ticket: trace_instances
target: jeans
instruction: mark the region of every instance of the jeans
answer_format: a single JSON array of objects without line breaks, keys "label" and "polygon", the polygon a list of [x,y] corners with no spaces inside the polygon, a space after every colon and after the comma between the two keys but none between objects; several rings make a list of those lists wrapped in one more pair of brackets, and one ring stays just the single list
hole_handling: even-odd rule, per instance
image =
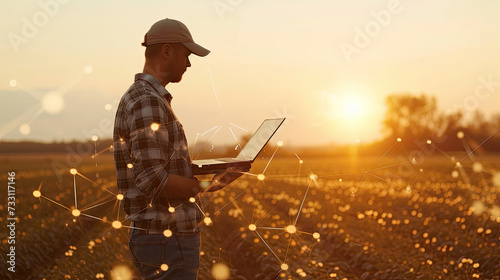
[{"label": "jeans", "polygon": [[199,258],[201,241],[199,232],[193,233],[183,233],[173,232],[173,236],[167,237],[162,234],[153,234],[139,233],[132,231],[130,235],[129,248],[130,248],[134,264],[141,274],[142,279],[147,280],[167,280],[171,279],[182,280],[196,280],[200,263]]}]

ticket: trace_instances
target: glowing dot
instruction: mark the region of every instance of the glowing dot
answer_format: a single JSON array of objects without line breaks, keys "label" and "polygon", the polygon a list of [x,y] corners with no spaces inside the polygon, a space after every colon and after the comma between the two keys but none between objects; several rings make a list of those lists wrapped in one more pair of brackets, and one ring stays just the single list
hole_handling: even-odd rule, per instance
[{"label": "glowing dot", "polygon": [[299,162],[299,164],[303,164],[304,161],[300,159]]},{"label": "glowing dot", "polygon": [[459,172],[456,170],[454,170],[451,175],[453,178],[458,178],[459,176]]},{"label": "glowing dot", "polygon": [[199,184],[202,189],[205,189],[209,187],[210,185],[210,181],[200,181]]},{"label": "glowing dot", "polygon": [[170,237],[171,237],[173,233],[172,232],[171,230],[167,229],[165,230],[164,230],[163,234],[165,235],[163,236]]},{"label": "glowing dot", "polygon": [[17,85],[17,81],[14,79],[12,79],[9,81],[9,85],[12,87],[16,87]]},{"label": "glowing dot", "polygon": [[153,131],[157,131],[159,128],[159,124],[155,123],[153,123],[151,124],[151,128]]},{"label": "glowing dot", "polygon": [[285,228],[285,229],[288,233],[292,234],[296,232],[296,227],[294,225],[290,225]]},{"label": "glowing dot", "polygon": [[289,267],[286,263],[282,263],[284,264],[281,264],[281,268],[284,272],[285,271],[289,269]]},{"label": "glowing dot", "polygon": [[225,264],[221,263],[216,263],[218,264],[214,264],[211,269],[211,273],[214,279],[226,280],[227,279],[230,277],[230,271],[229,267]]},{"label": "glowing dot", "polygon": [[169,267],[167,264],[162,264],[160,268],[162,269],[160,270],[167,271]]},{"label": "glowing dot", "polygon": [[427,140],[427,144],[431,144],[433,142],[431,140]]},{"label": "glowing dot", "polygon": [[121,222],[116,220],[117,221],[113,221],[112,223],[112,227],[116,229],[118,229],[122,227],[122,223]]},{"label": "glowing dot", "polygon": [[119,194],[116,196],[118,200],[123,200],[124,198],[123,194]]},{"label": "glowing dot", "polygon": [[[116,266],[111,270],[111,280],[121,280],[119,279],[125,280],[129,280],[133,279],[133,274],[129,267],[126,265],[120,264]],[[101,278],[104,278],[104,276],[101,272]]]},{"label": "glowing dot", "polygon": [[459,167],[461,167],[461,163],[460,162],[456,162],[456,166]]},{"label": "glowing dot", "polygon": [[403,140],[401,138],[397,138],[397,142],[401,142]]},{"label": "glowing dot", "polygon": [[133,168],[133,164],[132,163],[128,163],[127,166],[129,169]]},{"label": "glowing dot", "polygon": [[205,217],[204,219],[204,223],[208,226],[212,225],[213,223],[211,218],[209,217]]},{"label": "glowing dot", "polygon": [[282,147],[284,143],[282,142],[284,141],[278,141],[277,144],[278,147]]},{"label": "glowing dot", "polygon": [[365,218],[365,217],[364,213],[358,213],[357,218],[360,219],[360,220]]},{"label": "glowing dot", "polygon": [[255,224],[251,224],[248,226],[249,230],[254,231],[255,231],[257,227],[256,226]]},{"label": "glowing dot", "polygon": [[97,135],[94,135],[90,138],[94,141],[97,141],[99,139]]},{"label": "glowing dot", "polygon": [[84,72],[87,74],[88,74],[92,73],[93,69],[94,68],[90,65],[86,65],[84,68]]},{"label": "glowing dot", "polygon": [[33,190],[33,196],[37,198],[39,198],[41,196],[41,192],[39,190],[35,190],[34,192]]},{"label": "glowing dot", "polygon": [[60,112],[64,107],[64,100],[62,95],[56,92],[51,92],[44,95],[41,100],[41,104],[44,111],[49,114],[56,114]]},{"label": "glowing dot", "polygon": [[73,169],[70,169],[70,173],[73,175],[76,175],[77,174],[77,170],[75,168],[71,168]]},{"label": "glowing dot", "polygon": [[491,181],[492,179],[493,186],[498,187],[500,187],[500,172],[495,172],[493,175]]},{"label": "glowing dot", "polygon": [[477,162],[473,163],[473,164],[472,168],[474,172],[478,173],[482,172],[483,168],[482,170],[482,164],[478,162]]},{"label": "glowing dot", "polygon": [[258,180],[263,181],[265,179],[265,175],[263,174],[259,174],[257,177]]},{"label": "glowing dot", "polygon": [[464,138],[464,132],[463,131],[459,131],[458,133],[457,131],[457,138],[461,139]]},{"label": "glowing dot", "polygon": [[113,107],[109,104],[106,104],[104,107],[106,111],[110,111],[112,108]]},{"label": "glowing dot", "polygon": [[175,208],[171,206],[168,208],[168,210],[170,213],[174,213],[175,212]]},{"label": "glowing dot", "polygon": [[313,238],[318,239],[320,238],[320,234],[318,232],[314,232],[316,233],[313,233]]},{"label": "glowing dot", "polygon": [[28,135],[30,133],[31,129],[29,125],[27,124],[22,124],[19,128],[19,132],[23,135]]},{"label": "glowing dot", "polygon": [[339,182],[342,182],[344,180],[340,178],[339,177]]},{"label": "glowing dot", "polygon": [[190,197],[189,200],[189,202],[194,203],[196,202],[196,199],[194,197]]},{"label": "glowing dot", "polygon": [[312,180],[314,181],[319,177],[315,174],[312,174],[308,177]]},{"label": "glowing dot", "polygon": [[72,209],[72,214],[73,216],[78,217],[81,213],[78,209],[74,209],[73,211]]}]

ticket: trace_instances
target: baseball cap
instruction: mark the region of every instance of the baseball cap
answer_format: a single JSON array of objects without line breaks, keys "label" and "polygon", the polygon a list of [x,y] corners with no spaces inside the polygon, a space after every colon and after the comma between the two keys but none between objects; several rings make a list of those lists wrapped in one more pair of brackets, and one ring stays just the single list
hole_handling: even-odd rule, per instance
[{"label": "baseball cap", "polygon": [[177,20],[165,18],[153,24],[148,32],[145,34],[144,39],[143,46],[147,46],[160,43],[181,43],[190,50],[194,54],[202,57],[208,55],[211,51],[195,43],[187,27],[181,22]]}]

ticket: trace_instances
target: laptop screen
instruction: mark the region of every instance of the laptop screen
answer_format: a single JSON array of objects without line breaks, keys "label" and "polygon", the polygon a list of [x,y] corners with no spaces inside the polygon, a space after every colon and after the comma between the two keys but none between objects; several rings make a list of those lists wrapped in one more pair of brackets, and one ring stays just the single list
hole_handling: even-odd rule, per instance
[{"label": "laptop screen", "polygon": [[246,144],[240,152],[236,158],[243,160],[254,160],[258,155],[263,148],[271,138],[286,118],[279,118],[277,119],[266,119]]}]

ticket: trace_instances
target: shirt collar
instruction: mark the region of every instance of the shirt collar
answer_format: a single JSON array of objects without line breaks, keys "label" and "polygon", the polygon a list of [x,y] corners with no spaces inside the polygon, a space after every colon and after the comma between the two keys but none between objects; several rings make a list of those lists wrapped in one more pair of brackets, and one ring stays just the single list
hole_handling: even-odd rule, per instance
[{"label": "shirt collar", "polygon": [[161,85],[159,81],[153,76],[149,74],[145,73],[139,73],[135,75],[135,81],[142,80],[143,80],[149,83],[161,97],[168,101],[169,105],[170,104],[173,97],[165,88],[165,87]]}]

